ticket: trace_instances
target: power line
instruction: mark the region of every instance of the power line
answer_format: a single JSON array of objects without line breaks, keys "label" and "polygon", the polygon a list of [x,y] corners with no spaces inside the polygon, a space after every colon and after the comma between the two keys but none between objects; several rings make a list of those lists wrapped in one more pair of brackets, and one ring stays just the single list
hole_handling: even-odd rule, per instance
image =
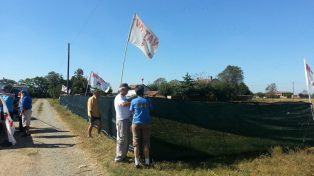
[{"label": "power line", "polygon": [[92,17],[96,11],[97,9],[100,5],[99,5],[102,0],[98,0],[98,1],[95,5],[95,7],[91,10],[86,19],[82,24],[79,29],[77,33],[73,39],[72,38],[71,43],[74,43],[82,32],[86,27],[89,21]]}]

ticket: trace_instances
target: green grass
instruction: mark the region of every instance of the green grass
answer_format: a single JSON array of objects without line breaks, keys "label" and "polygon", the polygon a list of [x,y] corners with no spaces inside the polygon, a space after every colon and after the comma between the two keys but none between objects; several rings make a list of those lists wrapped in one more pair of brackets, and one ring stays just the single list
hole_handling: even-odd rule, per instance
[{"label": "green grass", "polygon": [[[153,149],[156,148],[159,150],[153,151],[158,158],[161,154],[163,158],[167,158],[167,153],[177,154],[176,156],[184,155],[188,156],[193,157],[193,153],[190,152],[195,151],[195,157],[206,156],[218,156],[240,154],[244,153],[259,152],[263,152],[267,150],[272,146],[280,145],[284,144],[282,142],[265,138],[252,137],[248,137],[224,132],[217,131],[199,127],[195,125],[187,124],[165,119],[153,118],[152,129],[152,135],[157,142],[152,140],[153,146],[152,144]],[[164,143],[176,146],[174,148],[170,148]],[[163,144],[158,144],[158,141],[163,141]],[[294,145],[287,142],[286,141],[286,145]],[[178,146],[182,147],[181,151]],[[154,145],[158,145],[158,147],[154,147]]]},{"label": "green grass", "polygon": [[[115,153],[115,142],[103,135],[98,136],[95,129],[93,133],[94,138],[90,139],[87,138],[87,125],[86,121],[78,116],[73,114],[68,111],[56,101],[50,99],[50,102],[56,109],[59,115],[69,126],[74,134],[79,136],[81,141],[81,147],[93,156],[97,160],[100,167],[104,169],[104,173],[111,175],[154,175],[158,176],[171,175],[202,176],[207,175],[212,176],[239,175],[237,176],[266,175],[312,175],[314,171],[314,151],[312,148],[304,149],[290,149],[278,147],[275,147],[269,150],[269,152],[263,154],[239,155],[211,158],[201,161],[175,161],[171,162],[167,161],[160,161],[155,163],[153,168],[137,170],[138,169],[133,168],[133,163],[115,164],[113,161]],[[226,138],[228,142],[226,143],[232,151],[232,145],[238,145],[247,148],[252,147],[244,141],[251,140],[234,135]],[[214,144],[215,140],[223,140],[218,134],[214,133],[209,137]],[[158,132],[153,132],[164,139],[162,131]],[[133,153],[129,152],[128,156],[133,157]],[[263,147],[265,141],[261,143]],[[208,145],[218,145],[208,143]],[[192,139],[196,141],[201,139]],[[210,133],[214,131],[207,131]],[[255,141],[259,144],[261,142]]]},{"label": "green grass", "polygon": [[[305,98],[306,99],[302,98],[293,98],[295,99],[289,98],[264,98],[266,99],[262,98],[253,98],[252,101],[257,102],[273,103],[280,102],[301,102],[308,103],[309,101],[309,99]],[[314,101],[313,101],[314,99],[312,99],[312,101],[313,103]]]}]

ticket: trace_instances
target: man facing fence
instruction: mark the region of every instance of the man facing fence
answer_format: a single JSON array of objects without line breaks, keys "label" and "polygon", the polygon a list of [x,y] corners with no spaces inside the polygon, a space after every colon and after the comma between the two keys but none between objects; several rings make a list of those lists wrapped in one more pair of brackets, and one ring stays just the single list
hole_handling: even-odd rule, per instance
[{"label": "man facing fence", "polygon": [[128,147],[128,137],[130,132],[130,126],[129,121],[131,114],[129,110],[130,102],[128,102],[125,96],[126,96],[130,88],[129,88],[128,84],[124,83],[120,85],[119,90],[119,94],[115,97],[114,101],[114,105],[116,113],[116,122],[117,136],[117,140],[116,153],[115,162],[120,162],[124,161],[127,155]]},{"label": "man facing fence", "polygon": [[92,96],[88,99],[87,108],[89,120],[88,135],[88,137],[92,137],[91,133],[94,125],[97,125],[98,133],[99,135],[101,131],[101,115],[99,109],[99,99],[100,95],[98,90],[96,88],[93,92],[93,96]]},{"label": "man facing fence", "polygon": [[133,137],[133,141],[135,160],[135,167],[138,168],[142,165],[141,164],[139,160],[139,158],[140,143],[141,141],[144,147],[145,165],[148,166],[150,165],[149,155],[150,151],[150,139],[151,123],[150,110],[152,109],[152,105],[150,100],[146,98],[144,98],[144,87],[142,86],[137,86],[135,90],[138,97],[132,100],[131,102],[130,109],[133,113],[132,131]]}]

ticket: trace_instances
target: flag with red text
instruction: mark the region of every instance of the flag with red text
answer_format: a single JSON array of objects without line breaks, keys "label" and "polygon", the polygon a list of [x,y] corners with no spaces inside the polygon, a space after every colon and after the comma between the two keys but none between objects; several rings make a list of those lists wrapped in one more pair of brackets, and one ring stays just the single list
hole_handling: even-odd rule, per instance
[{"label": "flag with red text", "polygon": [[15,129],[14,123],[10,115],[6,104],[3,98],[0,95],[0,100],[3,108],[3,112],[5,123],[6,129],[7,131],[8,141],[12,143],[12,145],[15,145],[16,143],[16,141],[14,137]]},{"label": "flag with red text", "polygon": [[89,84],[92,88],[101,90],[107,93],[110,89],[110,85],[109,83],[104,81],[99,75],[93,72],[92,72],[89,79],[88,86]]},{"label": "flag with red text", "polygon": [[314,88],[314,74],[310,66],[306,63],[305,62],[305,67],[307,82],[307,86],[311,87],[309,88]]},{"label": "flag with red text", "polygon": [[147,27],[139,17],[136,13],[134,18],[132,26],[129,39],[129,42],[133,44],[137,47],[143,52],[146,57],[151,59],[154,55],[158,48],[159,44],[159,40],[157,36]]}]

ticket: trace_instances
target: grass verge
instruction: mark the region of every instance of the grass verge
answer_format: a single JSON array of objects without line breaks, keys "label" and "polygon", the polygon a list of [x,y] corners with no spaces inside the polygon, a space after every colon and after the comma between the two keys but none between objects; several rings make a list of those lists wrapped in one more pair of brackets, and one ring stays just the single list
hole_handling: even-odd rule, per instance
[{"label": "grass verge", "polygon": [[[89,139],[86,132],[87,124],[85,120],[76,115],[75,115],[68,111],[55,100],[48,100],[57,111],[59,115],[68,125],[73,133],[80,136],[82,147],[91,154],[97,160],[99,165],[110,175],[174,175],[183,175],[202,176],[207,175],[211,176],[224,175],[237,175],[241,176],[250,175],[310,175],[314,172],[314,149],[311,148],[299,150],[284,150],[280,147],[273,147],[268,154],[260,154],[249,156],[243,156],[223,157],[201,161],[196,161],[184,162],[180,161],[166,162],[155,162],[153,167],[148,169],[142,169],[138,170],[133,167],[133,163],[114,164],[113,160],[115,153],[115,142],[103,135],[98,136],[95,129],[93,133],[94,138]],[[133,157],[133,154],[129,152],[128,156]]]}]

